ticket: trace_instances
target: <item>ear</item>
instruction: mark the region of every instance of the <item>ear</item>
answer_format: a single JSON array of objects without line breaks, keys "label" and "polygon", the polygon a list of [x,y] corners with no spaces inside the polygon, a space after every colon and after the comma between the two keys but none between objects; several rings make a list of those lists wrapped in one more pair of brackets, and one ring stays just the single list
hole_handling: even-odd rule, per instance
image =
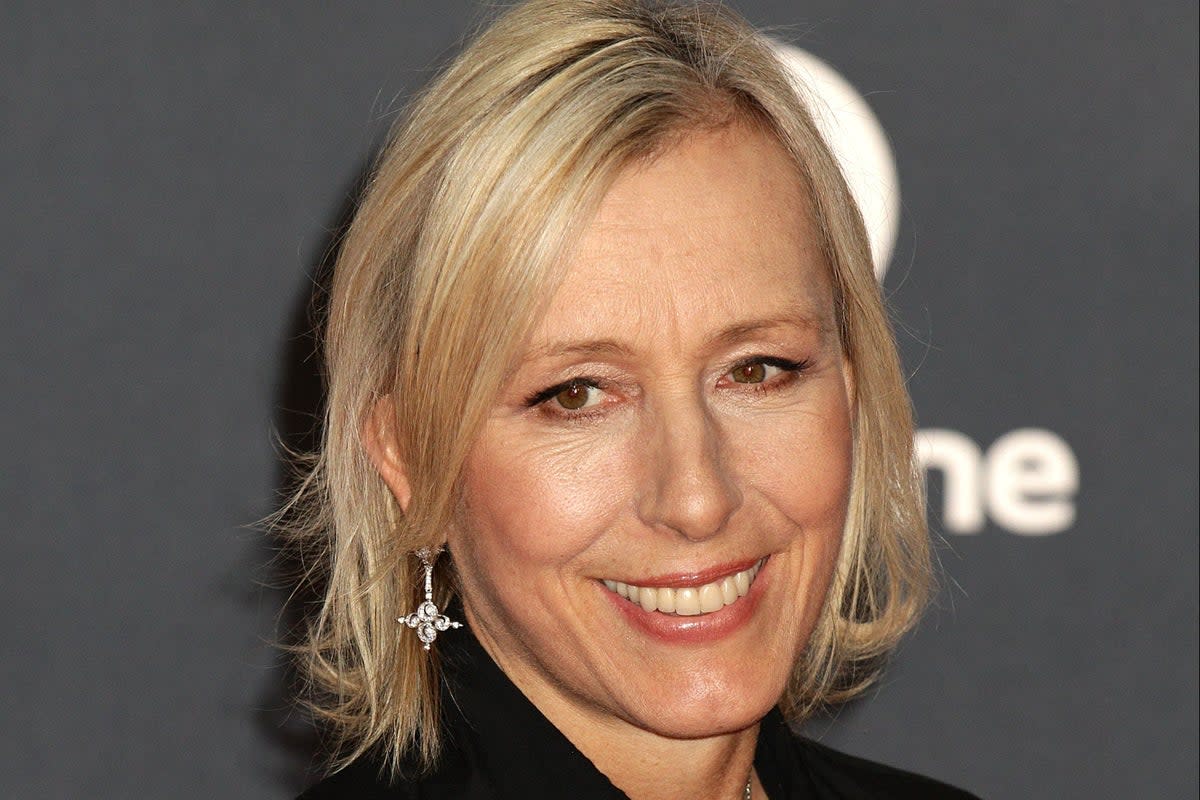
[{"label": "ear", "polygon": [[846,347],[841,347],[841,379],[846,391],[846,408],[850,409],[851,417],[854,413],[854,403],[858,398],[858,389],[857,382],[854,378],[854,362],[850,360],[850,354],[846,353]]},{"label": "ear", "polygon": [[411,497],[411,487],[399,444],[392,397],[389,393],[377,400],[367,416],[361,432],[362,440],[370,458],[403,511],[407,511]]},{"label": "ear", "polygon": [[854,365],[843,350],[842,361],[841,367],[842,371],[848,407],[853,415],[856,408],[856,386]]}]

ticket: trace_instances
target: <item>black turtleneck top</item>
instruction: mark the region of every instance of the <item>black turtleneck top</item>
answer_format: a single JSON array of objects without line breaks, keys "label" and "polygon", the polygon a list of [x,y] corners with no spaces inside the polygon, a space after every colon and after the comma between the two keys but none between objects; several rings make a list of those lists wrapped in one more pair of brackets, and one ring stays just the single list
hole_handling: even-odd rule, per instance
[{"label": "black turtleneck top", "polygon": [[[570,800],[629,800],[513,685],[465,626],[439,636],[435,646],[443,660],[442,714],[445,733],[443,752],[434,772],[421,778],[390,783],[373,760],[364,757],[306,790],[298,800],[525,800],[547,798]],[[773,710],[762,720],[754,761],[758,777],[770,800],[828,800],[834,798],[910,798],[960,800],[974,796],[927,778],[847,755],[793,734],[778,711]]]}]

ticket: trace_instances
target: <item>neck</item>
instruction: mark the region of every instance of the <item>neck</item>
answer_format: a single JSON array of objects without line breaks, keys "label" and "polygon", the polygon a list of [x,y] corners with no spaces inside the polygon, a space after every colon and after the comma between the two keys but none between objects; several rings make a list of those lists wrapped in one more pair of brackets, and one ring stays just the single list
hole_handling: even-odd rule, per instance
[{"label": "neck", "polygon": [[[748,778],[751,774],[758,729],[757,723],[750,729],[720,736],[697,740],[668,739],[641,730],[641,738],[624,732],[607,743],[591,743],[593,750],[579,742],[574,742],[615,785],[633,800],[742,800]],[[763,797],[757,790],[753,797]]]},{"label": "neck", "polygon": [[[743,800],[747,779],[751,776],[759,726],[758,722],[744,729],[699,739],[678,739],[661,735],[563,697],[541,697],[527,692],[527,696],[539,709],[612,783],[632,800]],[[755,800],[764,796],[756,779],[753,784]]]},{"label": "neck", "polygon": [[709,736],[682,738],[655,731],[631,721],[636,715],[632,712],[626,714],[604,707],[568,690],[561,682],[538,679],[538,674],[519,658],[510,662],[488,636],[486,627],[476,623],[469,609],[465,612],[479,643],[527,700],[612,783],[632,800],[743,800],[748,777],[752,780],[754,800],[767,797],[752,770],[761,721],[753,719],[746,726]]}]

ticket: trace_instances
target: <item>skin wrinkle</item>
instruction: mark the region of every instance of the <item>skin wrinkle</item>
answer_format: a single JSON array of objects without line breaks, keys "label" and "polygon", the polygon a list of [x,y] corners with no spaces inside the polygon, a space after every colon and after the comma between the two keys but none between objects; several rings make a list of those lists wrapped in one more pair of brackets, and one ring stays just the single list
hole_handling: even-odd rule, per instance
[{"label": "skin wrinkle", "polygon": [[[913,468],[911,407],[870,257],[868,237],[836,162],[775,55],[750,27],[715,5],[694,19],[666,8],[649,16],[623,4],[546,0],[508,12],[414,102],[375,169],[337,255],[325,339],[330,403],[318,450],[303,460],[303,482],[274,520],[314,566],[303,579],[327,590],[298,650],[308,701],[335,733],[336,769],[378,750],[391,777],[433,768],[448,743],[437,717],[440,666],[394,618],[394,608],[420,596],[421,578],[411,551],[445,542],[438,598],[462,597],[468,622],[524,693],[635,800],[734,796],[754,711],[768,707],[780,674],[745,655],[791,665],[780,709],[794,721],[860,693],[879,675],[883,655],[912,624],[927,595],[929,557],[919,475]],[[736,622],[729,641],[681,646],[658,633],[685,625],[664,614],[636,614],[598,579],[712,574],[768,556],[748,601],[708,618]],[[823,318],[832,306],[860,390],[844,415],[836,377],[850,385],[850,366],[809,332],[783,329],[706,353],[701,338],[740,320],[783,315],[789,306]],[[551,341],[622,340],[632,357],[599,356],[537,364],[512,382],[523,352]],[[688,526],[707,507],[686,476],[726,488],[732,512],[711,536]],[[674,432],[654,423],[680,397],[679,412],[696,415]],[[655,777],[633,768],[648,750],[667,769]],[[729,381],[767,378],[772,391],[760,393]],[[698,53],[698,23],[720,53]],[[581,419],[554,412],[556,395],[563,409],[589,409]],[[741,630],[758,617],[776,624],[773,630]],[[773,379],[780,368],[801,373],[791,382]],[[838,551],[830,590],[825,564]],[[813,630],[809,612],[825,605]]]},{"label": "skin wrinkle", "polygon": [[[572,255],[561,284],[466,463],[463,514],[450,536],[468,619],[487,650],[541,711],[626,792],[643,796],[659,765],[693,763],[701,780],[656,789],[650,796],[701,797],[749,769],[759,719],[776,701],[821,607],[844,523],[850,446],[846,376],[835,331],[832,293],[798,187],[785,179],[791,166],[774,141],[736,127],[698,134],[645,167],[620,175]],[[629,627],[615,611],[599,579],[705,567],[770,554],[761,607],[742,630],[716,644],[681,646],[657,643]],[[601,402],[578,422],[546,403],[529,409],[526,398],[577,374],[602,380]],[[754,354],[811,362],[805,373],[775,376],[771,391],[762,393],[727,379],[728,368]],[[811,596],[801,611],[793,607],[797,597]]]},{"label": "skin wrinkle", "polygon": [[[820,331],[824,337],[835,332],[825,319],[799,309],[781,316],[767,319],[753,319],[735,323],[710,337],[707,348],[715,349],[722,345],[732,345],[744,340],[753,339],[755,335],[766,336],[774,329],[791,327],[810,328]],[[556,342],[531,350],[523,361],[522,367],[541,361],[567,357],[598,356],[630,358],[633,354],[632,348],[616,339],[601,339],[588,341],[566,341]]]},{"label": "skin wrinkle", "polygon": [[[845,518],[850,466],[849,380],[838,345],[830,284],[800,189],[778,144],[760,133],[733,127],[696,134],[648,165],[622,173],[583,234],[557,290],[467,460],[460,513],[449,535],[468,621],[488,652],[537,707],[622,789],[635,798],[733,796],[749,769],[759,720],[777,700],[823,604]],[[762,574],[759,604],[746,624],[716,642],[689,645],[663,643],[628,625],[600,580],[689,571],[770,555]],[[600,402],[577,421],[552,408],[553,398],[532,409],[525,400],[545,388],[581,375],[601,380]],[[729,378],[731,366],[752,355],[810,363],[802,373],[773,372],[765,393]]]}]

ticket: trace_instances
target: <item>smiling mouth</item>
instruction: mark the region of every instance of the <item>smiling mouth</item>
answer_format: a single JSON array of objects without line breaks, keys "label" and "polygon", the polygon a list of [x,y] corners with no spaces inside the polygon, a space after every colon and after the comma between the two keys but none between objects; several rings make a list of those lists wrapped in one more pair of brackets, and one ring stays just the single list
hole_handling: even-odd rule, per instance
[{"label": "smiling mouth", "polygon": [[708,583],[692,587],[644,587],[606,579],[602,582],[611,591],[642,607],[645,611],[684,616],[696,616],[716,612],[736,602],[747,593],[767,558],[763,558],[747,569]]}]

